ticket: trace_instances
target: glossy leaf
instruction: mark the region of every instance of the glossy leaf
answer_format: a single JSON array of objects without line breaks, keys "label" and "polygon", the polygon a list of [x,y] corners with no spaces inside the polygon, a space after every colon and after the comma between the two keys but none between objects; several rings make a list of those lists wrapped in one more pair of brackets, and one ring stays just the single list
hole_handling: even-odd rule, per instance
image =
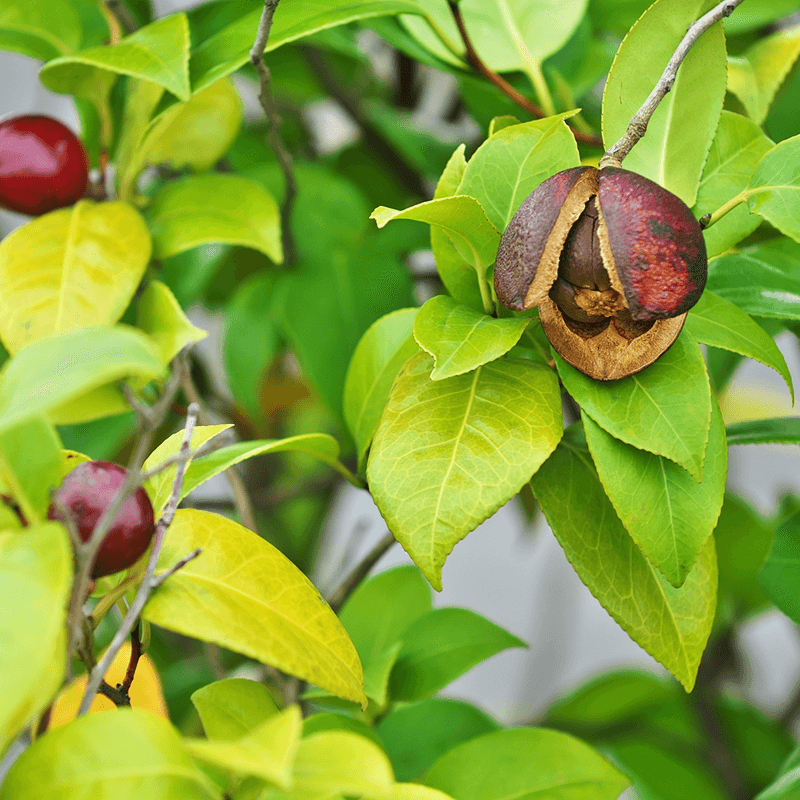
[{"label": "glossy leaf", "polygon": [[761,587],[772,602],[791,619],[796,622],[800,619],[800,603],[798,589],[800,585],[800,514],[795,514],[780,525],[776,530],[771,549],[763,565],[758,577]]},{"label": "glossy leaf", "polygon": [[701,352],[695,343],[684,331],[668,351],[648,368],[627,378],[606,382],[595,381],[569,365],[556,355],[555,360],[559,375],[565,387],[584,411],[601,427],[616,438],[639,449],[666,457],[688,470],[697,481],[701,480],[711,412],[711,398],[705,366]]},{"label": "glossy leaf", "polygon": [[299,745],[302,728],[302,719],[298,706],[291,706],[284,711],[273,715],[240,738],[219,740],[185,739],[184,743],[189,752],[196,758],[221,768],[230,770],[238,774],[255,776],[285,789],[289,789],[292,781],[292,765]]},{"label": "glossy leaf", "polygon": [[[419,13],[420,7],[412,0],[316,0],[299,4],[290,4],[276,11],[266,50],[268,52],[284,44],[325,29],[357,20],[400,13]],[[204,37],[200,30],[202,20],[197,12],[191,17],[194,43],[191,60],[191,78],[194,91],[199,91],[215,81],[234,72],[248,62],[263,3],[249,3],[247,12],[230,20],[228,24],[221,28],[215,24]]]},{"label": "glossy leaf", "polygon": [[204,731],[209,739],[222,740],[236,740],[242,738],[270,717],[278,713],[278,708],[268,688],[263,684],[256,681],[242,678],[230,678],[210,683],[191,694],[191,700],[201,719]]},{"label": "glossy leaf", "polygon": [[712,403],[712,417],[705,457],[702,483],[698,483],[683,468],[663,457],[637,449],[615,439],[584,414],[583,421],[587,442],[603,486],[625,528],[645,555],[664,575],[673,586],[682,586],[715,526],[722,506],[727,470],[727,450],[724,423],[715,399]]},{"label": "glossy leaf", "polygon": [[760,39],[740,56],[729,58],[728,81],[728,90],[735,94],[743,104],[749,117],[759,126],[763,123],[776,92],[800,54],[800,25],[781,29],[771,35]]},{"label": "glossy leaf", "polygon": [[294,764],[294,788],[300,792],[321,795],[367,796],[371,798],[385,798],[392,795],[394,776],[387,756],[372,740],[346,731],[323,731],[309,736],[301,741]]},{"label": "glossy leaf", "polygon": [[754,800],[792,800],[800,789],[800,746],[798,746],[786,760],[774,781],[754,798]]},{"label": "glossy leaf", "polygon": [[478,708],[462,701],[446,698],[433,697],[411,704],[395,708],[378,723],[377,731],[391,760],[398,780],[411,780],[424,774],[435,761],[458,744],[499,729],[498,723]]},{"label": "glossy leaf", "polygon": [[[746,117],[723,110],[702,175],[693,212],[697,218],[713,212],[739,193],[749,184],[750,178],[759,160],[774,144],[753,121]],[[743,203],[735,208],[703,232],[709,258],[730,248],[757,228],[762,223],[758,216],[751,214]]]},{"label": "glossy leaf", "polygon": [[98,203],[81,201],[73,207],[52,212],[28,223],[7,236],[0,244],[0,335],[7,350],[12,354],[29,344],[47,336],[92,325],[113,324],[120,319],[141,280],[150,257],[151,247],[150,237],[143,219],[133,207],[121,202]]},{"label": "glossy leaf", "polygon": [[441,586],[441,570],[447,556],[458,541],[515,495],[552,451],[561,436],[562,428],[557,382],[551,369],[528,362],[501,360],[483,366],[469,374],[438,381],[429,380],[433,360],[425,353],[412,358],[398,375],[375,437],[367,469],[370,491],[390,529],[437,591]]},{"label": "glossy leaf", "polygon": [[698,302],[690,311],[685,327],[695,340],[700,343],[728,350],[754,359],[776,370],[783,378],[793,396],[793,386],[791,377],[784,357],[772,338],[741,308],[709,291],[705,291]]},{"label": "glossy leaf", "polygon": [[507,127],[494,134],[481,145],[469,161],[458,189],[458,194],[472,196],[480,203],[490,221],[497,230],[503,231],[523,201],[544,180],[562,170],[579,165],[580,159],[576,142],[565,121],[573,113],[568,113]]},{"label": "glossy leaf", "polygon": [[425,779],[427,784],[449,794],[457,800],[510,800],[515,797],[590,798],[594,800],[615,800],[630,783],[627,777],[587,744],[566,734],[541,728],[514,728],[486,734],[455,747],[433,764]]},{"label": "glossy leaf", "polygon": [[153,22],[125,37],[115,44],[89,48],[72,55],[52,60],[45,65],[39,75],[41,81],[51,91],[63,93],[75,93],[83,96],[90,95],[97,71],[126,75],[158,84],[182,100],[188,100],[190,92],[188,68],[189,46],[189,30],[186,14],[178,13]]},{"label": "glossy leaf", "polygon": [[[0,388],[0,430],[4,430],[43,414],[52,416],[70,403],[90,394],[94,390],[125,379],[134,379],[146,382],[160,377],[164,370],[155,343],[138,330],[124,326],[103,326],[81,329],[38,340],[21,351],[5,365]],[[88,408],[85,419],[93,419]]]},{"label": "glossy leaf", "polygon": [[440,227],[445,231],[460,255],[470,263],[477,271],[490,265],[494,262],[498,247],[500,234],[489,221],[484,210],[474,198],[464,195],[456,195],[422,203],[401,211],[384,207],[380,207],[374,210],[371,216],[381,228],[394,219],[406,219],[419,221]]},{"label": "glossy leaf", "polygon": [[52,499],[51,492],[60,485],[62,478],[62,464],[61,443],[55,428],[43,417],[38,417],[0,433],[0,481],[4,489],[15,499],[28,523],[37,523],[44,519]]},{"label": "glossy leaf", "polygon": [[774,443],[785,444],[800,444],[800,417],[777,417],[768,419],[745,421],[728,425],[726,429],[729,445]]},{"label": "glossy leaf", "polygon": [[390,676],[390,693],[393,700],[417,700],[434,694],[476,665],[506,649],[527,646],[523,641],[478,614],[463,608],[440,608],[432,610],[412,622],[403,634],[402,646]]},{"label": "glossy leaf", "polygon": [[154,255],[158,258],[165,258],[206,243],[221,243],[241,245],[260,251],[277,263],[283,260],[280,232],[279,210],[276,201],[259,183],[237,175],[221,174],[209,174],[186,178],[169,184],[158,192],[148,210],[148,218],[153,239]]},{"label": "glossy leaf", "polygon": [[[147,479],[143,485],[151,499],[156,515],[161,513],[168,500],[171,493],[177,466],[174,464],[161,470],[151,477]],[[185,433],[181,430],[166,438],[147,458],[143,466],[144,471],[151,471],[160,467],[168,461],[178,456]],[[190,454],[195,452],[214,437],[231,428],[231,424],[195,426],[190,439]],[[187,469],[191,467],[191,456]]]},{"label": "glossy leaf", "polygon": [[81,38],[81,22],[78,14],[68,0],[6,0],[0,10],[0,49],[17,52],[44,61],[73,52],[79,47]]},{"label": "glossy leaf", "polygon": [[418,308],[397,310],[376,321],[361,338],[351,359],[344,385],[344,418],[356,444],[360,473],[364,469],[367,453],[397,373],[405,362],[419,350],[413,335],[413,327]]},{"label": "glossy leaf", "polygon": [[310,581],[279,551],[251,531],[226,518],[203,511],[179,510],[168,531],[159,562],[159,569],[166,569],[198,547],[204,552],[182,568],[151,597],[142,616],[152,623],[185,635],[218,644],[297,676],[346,699],[365,703],[362,687],[363,675],[356,651],[338,620]]},{"label": "glossy leaf", "polygon": [[800,274],[795,276],[776,266],[774,253],[765,245],[757,244],[735,253],[726,254],[713,259],[709,263],[707,289],[738,306],[745,311],[751,314],[782,319],[800,320]]},{"label": "glossy leaf", "polygon": [[766,219],[783,233],[800,243],[800,135],[779,143],[762,157],[755,169],[745,194],[751,213],[755,213]]},{"label": "glossy leaf", "polygon": [[419,345],[434,358],[435,366],[430,376],[432,380],[441,380],[471,371],[502,356],[517,344],[529,322],[528,318],[520,317],[496,319],[459,304],[447,296],[440,295],[432,298],[421,308],[414,322],[414,337]]},{"label": "glossy leaf", "polygon": [[[72,554],[67,532],[61,525],[48,523],[26,528],[24,535],[16,531],[0,533],[0,603],[7,612],[0,617],[0,634],[5,642],[14,644],[0,651],[0,681],[4,691],[0,694],[0,751],[4,751],[22,729],[49,704],[63,680],[66,621],[65,605],[68,601],[72,577]],[[9,776],[0,795],[5,800],[7,795]]]},{"label": "glossy leaf", "polygon": [[254,420],[262,420],[262,386],[266,372],[277,352],[280,341],[272,307],[275,276],[271,273],[259,273],[241,285],[228,303],[226,327],[223,342],[223,354],[231,391],[237,403]]},{"label": "glossy leaf", "polygon": [[[465,24],[482,60],[495,71],[526,70],[529,66],[529,59],[539,64],[565,44],[577,26],[586,9],[586,0],[570,0],[566,2],[547,0],[531,5],[523,0],[464,0],[461,9]],[[449,63],[462,63],[442,41],[422,17],[403,17],[403,22],[421,43],[439,58]],[[459,53],[464,51],[457,28],[445,2],[441,0],[421,0],[420,4],[433,19],[438,29],[444,32],[450,43]]]},{"label": "glossy leaf", "polygon": [[169,288],[160,281],[151,280],[139,299],[137,325],[155,341],[161,353],[162,361],[166,367],[180,351],[207,337],[207,332],[193,325],[186,316]]},{"label": "glossy leaf", "polygon": [[652,656],[659,661],[690,691],[694,684],[700,660],[711,630],[716,606],[717,567],[713,540],[709,539],[682,587],[675,589],[640,551],[624,528],[603,490],[580,428],[574,425],[532,481],[535,495],[555,535],[580,578],[621,627]]},{"label": "glossy leaf", "polygon": [[361,584],[343,607],[339,615],[342,622],[357,650],[365,672],[365,693],[381,706],[386,702],[390,672],[395,663],[401,647],[403,634],[413,622],[431,611],[431,588],[416,567],[404,566],[378,574]]},{"label": "glossy leaf", "polygon": [[[675,83],[648,122],[647,133],[625,159],[624,168],[646,176],[676,195],[691,207],[695,203],[701,175],[718,122],[726,90],[726,55],[722,24],[718,23],[703,35],[691,49],[679,68]],[[618,52],[608,78],[603,97],[603,141],[609,148],[623,136],[631,119],[649,95],[689,26],[714,4],[710,0],[658,0],[643,15],[625,38]]]},{"label": "glossy leaf", "polygon": [[23,800],[34,796],[43,800],[77,800],[82,797],[113,797],[117,800],[140,800],[147,797],[188,800],[218,800],[220,796],[203,773],[195,766],[178,733],[168,722],[147,711],[127,708],[111,712],[83,716],[37,740],[14,764],[0,790],[1,800]]}]

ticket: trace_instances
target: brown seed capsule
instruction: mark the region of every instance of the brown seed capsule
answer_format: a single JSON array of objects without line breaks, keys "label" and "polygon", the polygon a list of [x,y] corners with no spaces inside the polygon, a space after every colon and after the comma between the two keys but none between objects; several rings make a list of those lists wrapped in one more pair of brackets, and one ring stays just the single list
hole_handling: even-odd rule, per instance
[{"label": "brown seed capsule", "polygon": [[510,309],[523,310],[538,306],[544,331],[557,352],[571,364],[597,380],[614,380],[637,372],[652,363],[671,346],[680,332],[687,312],[700,298],[706,281],[707,262],[705,244],[699,224],[683,201],[657,184],[637,174],[618,168],[579,167],[562,171],[542,183],[522,204],[502,236],[495,267],[495,286],[499,300]]}]

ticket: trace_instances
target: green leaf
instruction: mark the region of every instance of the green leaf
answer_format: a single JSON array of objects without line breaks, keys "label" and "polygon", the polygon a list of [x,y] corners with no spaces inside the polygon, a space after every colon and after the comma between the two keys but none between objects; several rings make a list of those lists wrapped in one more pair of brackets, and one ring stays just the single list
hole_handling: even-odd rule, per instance
[{"label": "green leaf", "polygon": [[[481,2],[465,2],[462,7],[463,22],[483,61],[493,70],[503,72],[529,69],[531,60],[538,64],[565,45],[586,11],[586,0],[565,4],[556,0],[543,0],[532,5],[526,0],[485,0]],[[403,16],[401,21],[425,47],[445,62],[461,64],[461,60],[438,37],[435,29],[422,18]],[[458,53],[463,53],[464,49],[454,21],[444,0],[421,0],[421,4],[439,30],[443,31]]]},{"label": "green leaf", "polygon": [[727,450],[724,424],[717,402],[712,400],[712,417],[705,457],[702,483],[698,483],[683,468],[663,457],[634,448],[615,439],[584,414],[583,421],[587,442],[603,486],[625,528],[645,555],[665,576],[674,587],[682,586],[715,526],[722,506],[727,470]]},{"label": "green leaf", "polygon": [[434,199],[439,199],[457,194],[459,186],[461,182],[467,166],[467,162],[464,156],[466,145],[462,143],[455,150],[448,161],[437,184],[434,194]]},{"label": "green leaf", "polygon": [[800,25],[782,29],[771,35],[760,39],[740,56],[729,58],[727,89],[737,96],[745,108],[749,117],[759,126],[763,123],[776,92],[800,54]]},{"label": "green leaf", "polygon": [[158,258],[165,258],[206,243],[221,243],[242,245],[262,252],[276,263],[282,262],[283,258],[280,234],[280,218],[278,206],[274,198],[257,182],[240,176],[225,174],[210,174],[185,178],[167,185],[156,194],[147,212],[154,245],[154,255]]},{"label": "green leaf", "polygon": [[615,800],[630,783],[626,776],[588,745],[566,734],[541,728],[516,728],[489,733],[455,747],[435,762],[427,774],[425,783],[451,795],[456,800],[509,800],[522,797],[574,798],[578,800]]},{"label": "green leaf", "polygon": [[285,789],[291,788],[293,762],[299,745],[302,728],[302,719],[298,706],[291,706],[280,713],[276,713],[240,738],[218,740],[184,739],[184,744],[194,757],[215,766],[233,771],[238,774],[255,776]]},{"label": "green leaf", "polygon": [[257,421],[263,418],[261,390],[264,376],[278,349],[279,339],[277,327],[272,310],[275,276],[271,273],[258,273],[239,287],[228,305],[226,327],[223,340],[223,354],[230,387],[237,404],[245,410],[252,419]]},{"label": "green leaf", "polygon": [[405,219],[423,222],[440,227],[445,231],[460,255],[482,274],[484,268],[494,263],[499,243],[500,234],[488,219],[484,210],[474,198],[464,195],[456,195],[421,203],[401,211],[384,207],[377,207],[370,216],[381,228],[394,219]]},{"label": "green leaf", "polygon": [[[250,3],[248,13],[230,17],[222,28],[218,23],[203,27],[203,16],[208,10],[202,6],[190,16],[195,44],[192,51],[190,68],[192,86],[196,92],[220,78],[229,75],[247,63],[261,13],[263,3]],[[412,0],[308,0],[302,3],[289,4],[276,10],[270,32],[266,53],[284,44],[325,29],[357,20],[400,13],[419,13],[419,6]]]},{"label": "green leaf", "polygon": [[20,756],[9,772],[0,792],[1,800],[27,800],[35,796],[41,800],[76,800],[87,797],[121,800],[140,800],[153,797],[187,800],[218,800],[220,796],[203,773],[195,766],[178,733],[167,721],[150,712],[125,707],[112,713],[87,714],[42,736]]},{"label": "green leaf", "polygon": [[348,731],[370,739],[380,746],[381,740],[368,724],[343,713],[326,712],[312,714],[303,720],[303,735],[306,736],[323,731],[338,730]]},{"label": "green leaf", "polygon": [[268,688],[263,684],[256,681],[242,678],[229,678],[208,684],[191,694],[191,700],[199,715],[206,735],[209,739],[224,740],[235,740],[245,736],[268,718],[278,713],[278,708]]},{"label": "green leaf", "polygon": [[412,308],[398,310],[386,315],[374,323],[363,335],[352,356],[345,380],[343,404],[345,421],[357,447],[359,473],[363,473],[368,449],[371,443],[397,373],[406,361],[419,350],[413,335],[414,320],[419,309]]},{"label": "green leaf", "polygon": [[434,694],[476,665],[504,650],[515,647],[527,647],[523,641],[478,614],[463,608],[438,608],[430,611],[410,624],[403,634],[401,648],[390,677],[390,693],[393,700],[417,700]]},{"label": "green leaf", "polygon": [[79,47],[81,38],[81,24],[79,16],[68,0],[6,0],[0,10],[0,50],[14,51],[42,61],[48,61],[53,58],[73,52]]},{"label": "green leaf", "polygon": [[767,419],[746,421],[729,425],[726,428],[729,445],[776,443],[783,444],[800,444],[800,417],[779,417]]},{"label": "green leaf", "polygon": [[711,630],[716,606],[717,567],[713,540],[709,539],[682,587],[675,589],[644,556],[625,530],[603,490],[580,428],[576,425],[571,427],[554,453],[533,478],[532,483],[536,497],[555,535],[582,581],[631,638],[663,665],[690,691],[694,684],[699,663]]},{"label": "green leaf", "polygon": [[150,258],[151,244],[147,228],[139,213],[130,205],[120,202],[99,203],[80,201],[73,207],[52,212],[29,222],[10,234],[0,244],[0,337],[10,354],[46,336],[92,325],[113,324],[120,319],[142,278]]},{"label": "green leaf", "polygon": [[524,317],[496,319],[459,304],[449,297],[441,295],[429,299],[419,312],[414,323],[414,336],[418,344],[434,358],[435,366],[430,376],[432,380],[441,380],[471,371],[502,356],[517,344],[530,320]]},{"label": "green leaf", "polygon": [[516,494],[552,451],[563,432],[558,387],[553,371],[534,363],[502,359],[483,366],[469,374],[438,381],[429,380],[433,360],[424,353],[410,359],[397,378],[374,439],[367,471],[370,491],[390,529],[435,588],[441,589],[441,568],[456,543]]},{"label": "green leaf", "polygon": [[758,576],[759,583],[770,600],[784,613],[795,622],[800,620],[800,564],[800,514],[795,514],[781,524],[777,529],[768,555]]},{"label": "green leaf", "polygon": [[774,782],[757,795],[753,800],[793,800],[800,789],[800,746],[798,746],[786,760],[782,766]]},{"label": "green leaf", "polygon": [[783,233],[800,243],[800,134],[779,143],[763,156],[754,170],[748,188],[743,191],[751,213],[755,213],[766,219]]},{"label": "green leaf", "polygon": [[469,161],[457,194],[473,196],[480,204],[496,230],[503,231],[525,198],[532,193],[543,180],[562,170],[579,165],[580,161],[576,140],[564,120],[576,112],[568,113],[507,127],[494,134],[481,145]]},{"label": "green leaf", "polygon": [[407,781],[422,775],[439,758],[458,744],[499,729],[498,723],[479,709],[467,703],[451,699],[433,697],[413,704],[397,707],[378,723],[377,731],[391,760],[398,780]]},{"label": "green leaf", "polygon": [[379,574],[362,583],[344,605],[339,615],[341,621],[357,650],[365,673],[365,693],[381,706],[385,705],[390,672],[399,653],[403,635],[410,624],[431,611],[431,590],[421,573],[414,566],[403,566]]},{"label": "green leaf", "polygon": [[162,361],[166,367],[181,350],[207,337],[207,332],[193,325],[186,316],[169,288],[159,280],[151,280],[139,299],[137,325],[155,341],[161,353]]},{"label": "green leaf", "polygon": [[[759,160],[774,144],[763,132],[760,127],[746,117],[723,110],[701,178],[693,213],[698,218],[707,213],[712,213],[745,188]],[[762,223],[758,217],[751,214],[743,203],[735,208],[703,232],[709,258],[723,252],[754,231]]]},{"label": "green leaf", "polygon": [[742,498],[730,493],[726,493],[719,520],[714,532],[718,562],[718,619],[724,623],[740,619],[742,615],[750,613],[766,606],[769,602],[757,580],[758,572],[768,553],[773,539],[774,525],[765,520]]},{"label": "green leaf", "polygon": [[188,100],[191,93],[188,70],[189,48],[189,30],[186,14],[177,13],[156,21],[123,38],[115,44],[90,48],[71,55],[55,59],[47,63],[39,73],[40,80],[49,89],[55,92],[91,96],[98,71],[131,76],[158,84],[182,100]]},{"label": "green leaf", "polygon": [[251,531],[224,517],[196,510],[179,510],[167,533],[159,562],[159,569],[167,569],[198,547],[203,552],[174,575],[149,599],[142,616],[152,623],[185,635],[218,644],[304,679],[340,697],[366,704],[362,688],[363,675],[356,651],[338,620],[311,582],[279,551]]},{"label": "green leaf", "polygon": [[308,736],[302,740],[298,749],[294,765],[294,788],[301,792],[324,796],[338,795],[377,798],[387,798],[392,795],[394,776],[387,756],[374,742],[367,738],[345,731],[324,731]]},{"label": "green leaf", "polygon": [[[63,682],[67,604],[72,580],[72,553],[67,533],[63,526],[52,523],[25,528],[24,533],[17,531],[0,533],[0,602],[6,611],[0,618],[0,635],[3,641],[14,645],[0,650],[0,683],[4,687],[0,697],[0,753],[4,751],[22,729],[33,721],[36,715],[46,708]],[[11,772],[0,792],[2,799],[14,797],[9,787],[15,785]]]},{"label": "green leaf", "polygon": [[[144,482],[143,486],[150,497],[157,516],[161,514],[169,498],[176,473],[177,465],[173,465],[163,469]],[[162,466],[166,462],[178,456],[185,433],[181,430],[170,436],[159,445],[146,459],[143,466],[144,471],[151,471]],[[218,425],[195,426],[190,437],[190,454],[194,452],[213,438],[232,427],[231,423]],[[186,470],[191,467],[191,456]]]},{"label": "green leaf", "polygon": [[[675,194],[691,207],[696,201],[698,186],[720,115],[726,88],[726,66],[725,43],[722,24],[718,23],[705,33],[691,49],[679,68],[674,85],[648,122],[647,133],[625,159],[625,168],[643,175]],[[608,78],[603,97],[603,139],[607,149],[623,136],[631,119],[649,95],[689,26],[713,5],[712,0],[658,0],[643,15],[625,38],[618,52]]]},{"label": "green leaf", "polygon": [[757,244],[735,253],[726,254],[713,259],[709,262],[707,290],[733,303],[750,314],[783,319],[800,320],[800,272],[796,276],[777,266],[774,251],[766,245]]},{"label": "green leaf", "polygon": [[[21,351],[5,365],[0,386],[0,430],[4,430],[43,414],[53,416],[72,401],[83,401],[92,391],[127,378],[147,382],[163,375],[163,366],[155,343],[136,329],[120,325],[85,328],[38,340]],[[87,408],[85,420],[93,419],[91,408]]]},{"label": "green leaf", "polygon": [[794,400],[793,382],[784,357],[772,338],[741,308],[709,291],[705,291],[698,302],[691,310],[687,318],[685,327],[694,339],[700,343],[728,350],[754,359],[776,370],[784,379]]},{"label": "green leaf", "polygon": [[724,20],[726,34],[733,36],[762,28],[771,23],[796,11],[796,0],[748,0],[748,6],[737,8],[735,13]]},{"label": "green leaf", "polygon": [[697,480],[701,479],[711,413],[711,396],[704,362],[699,348],[686,332],[682,332],[674,344],[650,367],[630,377],[608,382],[595,381],[569,365],[556,354],[555,360],[559,375],[566,389],[586,413],[601,427],[616,438],[639,449],[663,456],[681,465]]},{"label": "green leaf", "polygon": [[42,416],[0,433],[0,480],[5,490],[9,492],[21,509],[28,523],[37,523],[45,518],[51,501],[51,491],[60,485],[62,478],[61,442],[53,426]]}]

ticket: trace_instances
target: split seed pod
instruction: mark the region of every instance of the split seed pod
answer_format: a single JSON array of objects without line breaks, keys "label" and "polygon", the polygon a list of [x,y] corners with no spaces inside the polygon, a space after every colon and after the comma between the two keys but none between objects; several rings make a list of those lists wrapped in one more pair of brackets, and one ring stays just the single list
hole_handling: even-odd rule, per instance
[{"label": "split seed pod", "polygon": [[635,173],[619,168],[577,167],[560,172],[543,182],[522,204],[502,235],[495,266],[495,286],[498,298],[508,309],[523,310],[538,307],[543,329],[556,351],[569,363],[596,380],[614,380],[633,374],[650,365],[674,343],[685,321],[686,313],[699,299],[706,283],[707,255],[700,225],[684,202],[659,185]]}]

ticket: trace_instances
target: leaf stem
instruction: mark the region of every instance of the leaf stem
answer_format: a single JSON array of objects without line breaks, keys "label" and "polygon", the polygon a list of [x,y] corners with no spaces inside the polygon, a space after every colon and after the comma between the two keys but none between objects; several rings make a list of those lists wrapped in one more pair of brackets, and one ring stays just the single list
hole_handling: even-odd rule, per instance
[{"label": "leaf stem", "polygon": [[687,32],[679,44],[656,85],[637,113],[633,116],[625,133],[604,155],[599,162],[600,168],[611,166],[619,167],[626,156],[644,135],[650,120],[661,101],[672,88],[676,79],[678,69],[691,48],[705,32],[715,24],[732,13],[743,0],[724,0],[689,26]]},{"label": "leaf stem", "polygon": [[713,225],[737,206],[746,201],[749,191],[745,189],[737,195],[728,201],[712,213],[706,214],[701,217],[701,226],[705,229]]}]

